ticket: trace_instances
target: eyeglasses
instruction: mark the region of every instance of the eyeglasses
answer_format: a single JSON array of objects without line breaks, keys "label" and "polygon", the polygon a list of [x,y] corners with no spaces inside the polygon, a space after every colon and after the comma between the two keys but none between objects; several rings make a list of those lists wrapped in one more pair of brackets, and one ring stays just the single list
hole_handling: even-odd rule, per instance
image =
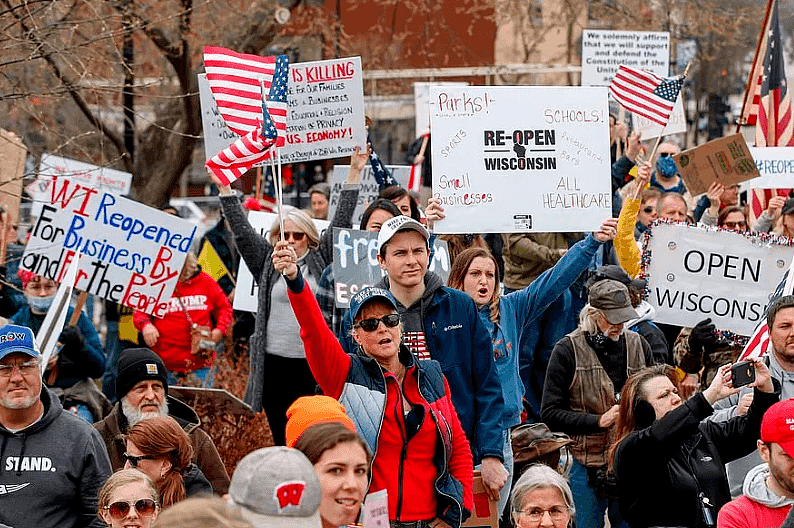
[{"label": "eyeglasses", "polygon": [[124,519],[129,513],[131,508],[134,508],[138,514],[143,517],[148,517],[153,515],[157,507],[157,503],[151,499],[140,499],[134,502],[118,501],[104,507],[105,510],[109,512],[110,516],[116,519]]},{"label": "eyeglasses", "polygon": [[396,327],[400,322],[400,314],[390,314],[380,318],[372,318],[361,320],[353,326],[358,327],[367,332],[373,332],[379,327],[379,323],[382,322],[388,328]]},{"label": "eyeglasses", "polygon": [[27,376],[38,372],[39,363],[35,360],[24,362],[16,365],[4,364],[0,365],[0,378],[11,378],[15,369],[19,371],[22,376]]},{"label": "eyeglasses", "polygon": [[743,221],[739,221],[741,222],[724,222],[722,226],[728,229],[734,229],[739,228],[746,229],[747,225],[747,223]]},{"label": "eyeglasses", "polygon": [[124,452],[123,456],[127,462],[128,461],[133,468],[137,468],[140,461],[143,460],[154,460],[158,458],[153,456],[145,455],[137,456]]},{"label": "eyeglasses", "polygon": [[550,509],[535,508],[519,512],[528,518],[531,523],[540,523],[545,513],[548,513],[554,523],[564,521],[570,515],[570,511],[567,507],[555,506]]},{"label": "eyeglasses", "polygon": [[652,214],[654,211],[655,213],[655,208],[651,207],[645,207],[644,206],[643,211],[645,214]]},{"label": "eyeglasses", "polygon": [[303,240],[306,235],[305,233],[301,232],[285,232],[284,235],[284,239],[287,240],[291,238],[296,242],[299,242]]},{"label": "eyeglasses", "polygon": [[674,155],[672,153],[664,152],[659,152],[658,155],[659,157],[664,158]]}]

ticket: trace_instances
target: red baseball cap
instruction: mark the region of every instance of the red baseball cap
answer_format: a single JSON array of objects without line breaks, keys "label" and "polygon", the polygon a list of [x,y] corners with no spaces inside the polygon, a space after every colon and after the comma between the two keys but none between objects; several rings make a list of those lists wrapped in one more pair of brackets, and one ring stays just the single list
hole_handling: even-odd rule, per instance
[{"label": "red baseball cap", "polygon": [[787,399],[776,403],[767,410],[763,417],[761,428],[761,440],[766,443],[777,443],[785,450],[788,455],[794,457],[794,399]]}]

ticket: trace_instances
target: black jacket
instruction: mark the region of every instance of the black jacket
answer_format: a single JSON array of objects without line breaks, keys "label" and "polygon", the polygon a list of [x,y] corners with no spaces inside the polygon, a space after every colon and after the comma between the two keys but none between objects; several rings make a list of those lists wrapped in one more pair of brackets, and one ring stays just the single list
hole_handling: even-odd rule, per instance
[{"label": "black jacket", "polygon": [[752,452],[760,435],[761,420],[765,411],[778,400],[778,395],[755,390],[754,400],[747,414],[724,422],[701,421],[713,412],[713,408],[700,392],[646,428],[632,433],[621,442],[616,452],[615,461],[620,511],[625,521],[633,528],[672,526],[702,528],[706,527],[698,494],[702,492],[713,507],[709,509],[715,524],[718,510],[731,500],[725,464]]}]

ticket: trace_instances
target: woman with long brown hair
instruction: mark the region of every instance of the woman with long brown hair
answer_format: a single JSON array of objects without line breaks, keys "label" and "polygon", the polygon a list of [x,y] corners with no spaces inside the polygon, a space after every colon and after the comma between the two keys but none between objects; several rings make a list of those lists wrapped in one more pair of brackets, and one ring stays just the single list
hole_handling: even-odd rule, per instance
[{"label": "woman with long brown hair", "polygon": [[476,304],[481,319],[490,333],[494,350],[495,362],[502,385],[504,401],[503,427],[505,428],[504,457],[507,474],[507,481],[500,494],[500,512],[504,511],[510,492],[510,484],[513,466],[509,429],[519,424],[523,408],[522,399],[525,391],[519,372],[519,345],[526,326],[529,322],[542,316],[545,311],[585,270],[602,243],[613,238],[617,227],[616,219],[607,219],[599,231],[573,246],[556,265],[542,274],[526,288],[501,296],[497,262],[489,250],[482,248],[470,248],[461,252],[453,262],[447,286],[466,292]]},{"label": "woman with long brown hair", "polygon": [[188,497],[203,494],[212,494],[212,488],[197,466],[191,462],[193,451],[190,439],[180,425],[172,417],[157,417],[143,420],[132,427],[126,437],[127,450],[124,454],[126,461],[125,468],[135,468],[149,476],[156,485],[162,507],[167,507]]},{"label": "woman with long brown hair", "polygon": [[621,391],[615,443],[610,456],[617,480],[620,511],[625,521],[633,528],[656,526],[683,526],[701,528],[715,525],[718,510],[731,499],[725,468],[726,463],[751,453],[756,447],[764,411],[777,401],[769,371],[763,361],[755,360],[754,398],[748,413],[721,423],[703,419],[712,414],[714,402],[739,391],[733,387],[731,365],[723,365],[707,389],[684,402],[678,395],[677,379],[671,366],[663,365],[645,368],[630,376]]}]

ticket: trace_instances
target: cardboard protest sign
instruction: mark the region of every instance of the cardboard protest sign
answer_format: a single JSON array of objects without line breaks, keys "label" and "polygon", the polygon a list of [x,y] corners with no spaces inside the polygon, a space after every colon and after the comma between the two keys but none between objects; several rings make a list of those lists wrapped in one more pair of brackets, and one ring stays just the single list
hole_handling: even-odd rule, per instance
[{"label": "cardboard protest sign", "polygon": [[781,188],[794,188],[794,147],[748,147],[760,176],[744,183],[742,188],[766,188],[770,189]]},{"label": "cardboard protest sign", "polygon": [[446,218],[435,223],[436,233],[533,232],[561,232],[597,230],[605,218],[611,215],[611,197],[607,92],[605,88],[503,86],[499,87],[432,88],[433,111],[431,115],[432,127],[433,196],[445,207]]},{"label": "cardboard protest sign", "polygon": [[[242,258],[238,268],[236,288],[233,305],[234,310],[253,312],[257,312],[259,308],[257,303],[258,293],[258,287],[250,270]],[[273,223],[278,221],[278,215],[275,213],[270,213],[255,211],[248,212],[248,220],[252,227],[266,239]],[[313,219],[316,228],[321,235],[326,228],[328,228],[329,221]],[[272,265],[272,263],[268,262],[264,265]]]},{"label": "cardboard protest sign", "polygon": [[750,335],[763,315],[771,293],[775,289],[789,265],[794,254],[793,248],[760,240],[755,235],[719,230],[705,227],[661,223],[653,226],[646,250],[650,255],[648,288],[649,292],[648,302],[656,309],[655,322],[691,327],[697,322],[710,317],[718,329],[727,330],[742,335]]},{"label": "cardboard protest sign", "polygon": [[[374,285],[381,281],[386,274],[380,267],[377,260],[377,233],[350,229],[334,228],[333,263],[333,269],[335,282],[335,306],[348,308],[350,297],[363,288]],[[436,238],[433,241],[433,259],[428,266],[428,271],[435,272],[446,283],[451,268],[447,242]]]},{"label": "cardboard protest sign", "polygon": [[41,212],[42,204],[49,203],[53,191],[50,184],[54,181],[53,177],[58,177],[59,186],[62,179],[66,179],[85,188],[90,188],[116,195],[125,195],[129,193],[131,186],[132,174],[108,168],[48,154],[42,154],[37,179],[26,188],[34,201],[31,210],[32,216],[38,216]]},{"label": "cardboard protest sign", "polygon": [[713,140],[703,145],[675,154],[674,158],[688,190],[694,196],[705,193],[711,184],[716,181],[725,186],[736,184],[758,177],[759,173],[748,146],[740,132],[733,135]]},{"label": "cardboard protest sign", "polygon": [[19,214],[19,208],[22,192],[22,186],[25,162],[28,150],[18,137],[6,130],[0,129],[0,204],[9,214],[9,218],[13,225],[17,225]]},{"label": "cardboard protest sign", "polygon": [[[362,171],[360,179],[358,201],[352,217],[352,226],[359,226],[363,213],[369,204],[379,197],[379,186],[373,175],[372,167],[368,164]],[[335,165],[330,177],[331,192],[330,196],[328,218],[333,218],[339,203],[339,198],[349,171],[349,166],[343,165]],[[386,167],[398,183],[407,189],[411,170],[411,166],[403,166],[391,165]]]},{"label": "cardboard protest sign", "polygon": [[[293,163],[351,156],[356,146],[365,146],[367,136],[364,119],[363,75],[360,56],[320,61],[290,64],[288,91],[287,137],[286,144],[281,150],[282,163]],[[227,128],[218,111],[206,80],[199,74],[199,84],[205,142],[205,157],[209,159],[236,140],[237,136]]]},{"label": "cardboard protest sign", "polygon": [[460,526],[463,528],[498,528],[501,514],[498,505],[498,501],[490,499],[484,486],[480,471],[478,469],[474,474],[472,489],[473,494],[474,506],[472,513],[468,520]]},{"label": "cardboard protest sign", "polygon": [[71,261],[80,255],[75,288],[158,317],[174,308],[169,301],[187,253],[196,236],[196,226],[189,222],[123,197],[82,185],[64,178],[52,178],[49,199],[43,204],[42,211],[32,228],[31,235],[19,267],[60,282]]},{"label": "cardboard protest sign", "polygon": [[430,131],[430,111],[431,107],[430,96],[430,88],[434,86],[461,87],[467,86],[469,83],[461,82],[414,82],[415,127],[414,137],[417,138]]},{"label": "cardboard protest sign", "polygon": [[662,135],[668,135],[686,132],[686,119],[683,102],[683,94],[680,92],[673,107],[672,113],[665,127],[645,117],[632,113],[633,128],[640,132],[642,140],[656,138]]},{"label": "cardboard protest sign", "polygon": [[649,71],[663,77],[669,77],[670,38],[669,32],[624,31],[585,29],[582,36],[582,86],[608,86],[617,71],[620,64]]}]

